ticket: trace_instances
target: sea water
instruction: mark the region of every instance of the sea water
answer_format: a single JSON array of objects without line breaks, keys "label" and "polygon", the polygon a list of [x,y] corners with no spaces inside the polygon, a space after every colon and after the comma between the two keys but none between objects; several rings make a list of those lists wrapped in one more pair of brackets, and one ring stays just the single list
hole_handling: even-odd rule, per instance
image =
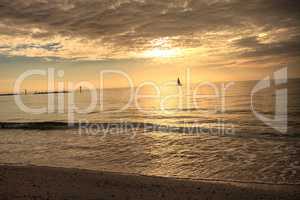
[{"label": "sea water", "polygon": [[[70,111],[76,106],[77,110],[83,110],[89,106],[93,100],[89,91],[60,94],[54,94],[54,111],[37,114],[24,112],[16,102],[16,96],[0,96],[0,163],[4,164],[66,167],[160,176],[196,179],[209,179],[275,183],[283,183],[296,184],[300,183],[300,95],[299,91],[300,79],[289,80],[286,86],[287,92],[287,113],[277,112],[277,107],[281,108],[286,104],[276,101],[276,88],[272,87],[250,95],[258,81],[193,85],[188,88],[171,85],[159,87],[159,91],[150,85],[140,88],[121,88],[97,90],[97,103],[92,110],[80,113]],[[35,95],[29,94],[19,96],[23,104],[31,108],[47,108],[49,101],[49,94]],[[271,120],[279,115],[281,119],[287,118],[286,131],[277,128],[278,123],[271,125],[257,116],[259,115]],[[73,126],[69,125],[71,115]],[[286,126],[283,121],[279,126]]]}]

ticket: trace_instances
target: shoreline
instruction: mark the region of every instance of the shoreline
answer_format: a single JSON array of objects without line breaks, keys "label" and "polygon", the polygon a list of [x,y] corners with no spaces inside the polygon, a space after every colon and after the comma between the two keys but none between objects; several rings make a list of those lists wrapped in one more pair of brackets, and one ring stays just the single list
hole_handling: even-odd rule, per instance
[{"label": "shoreline", "polygon": [[136,200],[153,199],[246,199],[300,199],[300,189],[299,185],[280,185],[276,184],[235,182],[200,180],[195,180],[149,176],[133,174],[126,174],[114,172],[90,171],[92,170],[65,168],[33,166],[22,166],[0,165],[0,199],[97,199],[132,199]]}]

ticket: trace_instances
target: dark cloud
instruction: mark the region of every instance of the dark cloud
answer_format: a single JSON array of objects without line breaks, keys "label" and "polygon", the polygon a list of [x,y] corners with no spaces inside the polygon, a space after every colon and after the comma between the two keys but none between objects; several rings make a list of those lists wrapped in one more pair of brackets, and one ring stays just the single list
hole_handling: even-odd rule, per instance
[{"label": "dark cloud", "polygon": [[[0,0],[0,34],[13,36],[20,35],[28,35],[36,39],[45,39],[59,35],[69,37],[78,37],[97,41],[101,45],[111,46],[112,52],[122,49],[134,51],[146,48],[150,45],[150,41],[161,37],[176,37],[173,41],[175,47],[198,47],[206,43],[205,32],[220,32],[227,30],[233,32],[236,36],[248,31],[253,34],[256,30],[272,32],[281,29],[294,30],[292,34],[288,30],[286,40],[266,44],[259,41],[256,35],[247,36],[233,43],[234,48],[248,49],[238,55],[245,57],[280,55],[299,56],[299,50],[300,20],[300,1],[290,0],[192,0],[166,0],[162,1],[152,0],[28,0]],[[30,48],[39,48],[54,52],[62,48],[59,43],[41,46],[36,44],[18,45],[15,50]],[[41,32],[32,32],[30,28],[40,28]],[[222,37],[214,36],[213,40],[218,40]],[[290,38],[289,33],[294,35]]]},{"label": "dark cloud", "polygon": [[78,35],[90,38],[104,38],[106,42],[110,42],[121,45],[142,44],[153,38],[169,36],[187,36],[195,32],[219,31],[225,28],[234,28],[238,29],[245,28],[251,24],[257,25],[267,29],[283,27],[299,27],[299,13],[300,2],[293,0],[254,0],[250,1],[238,0],[221,0],[217,1],[201,0],[166,0],[162,2],[154,0],[91,0],[87,1],[79,0],[2,0],[0,3],[0,21],[5,21],[10,25],[34,25],[41,27],[47,31],[46,33],[35,34],[35,37],[49,36],[51,34],[58,34],[76,36]]},{"label": "dark cloud", "polygon": [[298,35],[293,37],[288,40],[282,41],[276,41],[268,43],[264,43],[260,42],[259,41],[257,37],[251,37],[240,39],[233,44],[239,48],[246,48],[250,49],[242,53],[243,58],[244,57],[248,57],[279,56],[300,56],[300,35]]},{"label": "dark cloud", "polygon": [[6,49],[11,48],[7,45],[2,45],[1,44],[0,49]]},{"label": "dark cloud", "polygon": [[29,49],[44,49],[50,51],[56,51],[64,47],[59,43],[49,43],[47,44],[42,45],[38,44],[23,44],[17,45],[17,46],[13,48],[13,50],[17,50],[18,52],[18,50]]},{"label": "dark cloud", "polygon": [[258,46],[260,46],[260,44],[257,38],[257,36],[252,36],[250,37],[246,37],[238,40],[234,42],[234,45],[240,47],[249,47],[254,48]]}]

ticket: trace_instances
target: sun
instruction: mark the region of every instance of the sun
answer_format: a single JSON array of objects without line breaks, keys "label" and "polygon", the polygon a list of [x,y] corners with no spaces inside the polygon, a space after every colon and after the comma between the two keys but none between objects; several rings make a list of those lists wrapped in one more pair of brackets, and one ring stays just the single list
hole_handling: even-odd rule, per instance
[{"label": "sun", "polygon": [[144,56],[148,58],[166,58],[175,57],[179,55],[179,50],[177,49],[164,49],[154,48],[156,49],[152,49],[144,52]]}]

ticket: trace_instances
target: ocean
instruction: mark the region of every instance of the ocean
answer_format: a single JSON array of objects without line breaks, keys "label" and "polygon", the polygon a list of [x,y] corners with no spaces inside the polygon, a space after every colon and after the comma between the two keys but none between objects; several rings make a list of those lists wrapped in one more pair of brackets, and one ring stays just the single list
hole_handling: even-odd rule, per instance
[{"label": "ocean", "polygon": [[[300,92],[300,79],[290,79],[286,85],[278,88],[274,86],[252,93],[258,81],[250,81],[227,83],[204,83],[197,85],[179,87],[171,84],[155,88],[151,84],[140,88],[121,88],[96,90],[96,98],[91,95],[90,91],[86,90],[69,93],[53,94],[54,101],[49,105],[49,94],[32,94],[16,96],[0,96],[0,163],[14,165],[32,165],[77,168],[138,174],[155,176],[232,181],[273,183],[282,184],[300,184]],[[49,112],[33,113],[24,112],[16,102],[18,96],[22,103],[31,109],[44,108],[51,108]],[[286,93],[277,93],[280,89]]]}]

